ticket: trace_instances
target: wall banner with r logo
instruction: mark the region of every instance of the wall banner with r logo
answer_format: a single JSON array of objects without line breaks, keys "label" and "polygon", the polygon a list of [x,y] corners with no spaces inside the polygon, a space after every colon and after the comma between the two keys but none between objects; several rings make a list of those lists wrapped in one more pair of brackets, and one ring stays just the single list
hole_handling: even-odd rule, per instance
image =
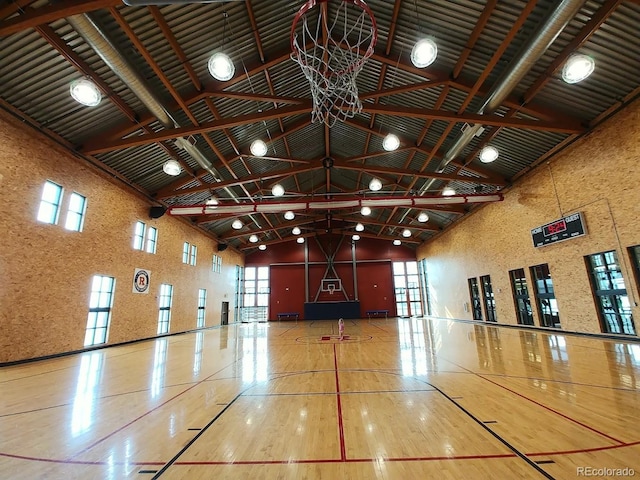
[{"label": "wall banner with r logo", "polygon": [[150,274],[151,272],[145,269],[136,268],[134,273],[133,284],[133,293],[149,294]]}]

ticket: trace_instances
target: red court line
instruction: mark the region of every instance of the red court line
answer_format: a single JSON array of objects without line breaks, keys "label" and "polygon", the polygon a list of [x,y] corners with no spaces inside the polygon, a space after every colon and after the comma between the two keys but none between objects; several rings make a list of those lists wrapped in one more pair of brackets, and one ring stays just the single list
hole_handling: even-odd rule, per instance
[{"label": "red court line", "polygon": [[72,465],[94,465],[98,466],[105,465],[125,465],[148,466],[164,465],[167,462],[137,462],[133,461],[125,462],[90,461],[72,460],[64,460],[43,458],[19,455],[4,453],[0,453],[0,456],[5,457],[31,461]]},{"label": "red court line", "polygon": [[500,384],[479,374],[475,374],[479,377],[524,399],[539,406],[560,416],[589,430],[595,433],[605,437],[620,444],[625,444],[625,442],[609,435],[573,418],[558,411],[541,403]]},{"label": "red court line", "polygon": [[[406,457],[381,458],[335,459],[328,459],[280,460],[232,461],[228,462],[220,461],[178,461],[172,465],[254,465],[331,463],[345,462],[350,463],[358,463],[375,462],[381,460],[391,462],[414,461],[457,460],[489,459],[504,458],[516,458],[516,454],[510,453],[503,454],[471,455],[423,457]],[[17,455],[0,452],[0,456],[24,460],[63,464],[92,465],[123,465],[152,466],[163,465],[167,462],[137,462],[77,461],[51,459]],[[568,455],[610,450],[640,445],[640,440],[622,445],[612,445],[575,450],[523,453],[526,457]]]},{"label": "red court line", "polygon": [[458,456],[414,457],[398,458],[394,457],[386,458],[369,458],[343,459],[293,460],[249,461],[235,461],[230,462],[216,461],[190,461],[176,462],[172,465],[192,466],[196,465],[265,465],[304,464],[327,463],[365,463],[376,462],[380,460],[387,462],[399,462],[406,461],[410,462],[421,461],[463,460],[506,458],[517,458],[516,454],[510,453],[504,454],[496,454],[478,455]]},{"label": "red court line", "polygon": [[438,356],[440,358],[480,378],[512,393],[553,413],[560,416],[589,430],[622,445],[627,445],[625,442],[609,435],[594,428],[558,411],[509,388],[502,385],[484,376],[462,366],[445,358]]},{"label": "red court line", "polygon": [[338,371],[338,367],[336,349],[336,344],[333,345],[334,355],[334,362],[335,372],[336,386],[337,406],[337,410],[339,429],[340,440],[341,460],[344,461],[346,460],[346,451],[344,437],[344,429],[343,424],[340,391]]},{"label": "red court line", "polygon": [[227,368],[237,362],[237,360],[213,373],[195,384],[172,397],[122,426],[86,447],[82,450],[74,454],[66,460],[70,460],[85,453],[102,442],[130,426],[134,423],[150,414],[164,406],[175,399],[186,393],[192,389],[207,381],[209,379]]}]

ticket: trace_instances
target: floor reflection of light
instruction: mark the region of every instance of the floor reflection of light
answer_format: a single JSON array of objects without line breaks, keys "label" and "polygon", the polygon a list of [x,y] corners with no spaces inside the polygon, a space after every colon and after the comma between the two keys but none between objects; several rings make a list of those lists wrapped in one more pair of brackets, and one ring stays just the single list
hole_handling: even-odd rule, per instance
[{"label": "floor reflection of light", "polygon": [[167,349],[167,338],[162,338],[157,340],[156,339],[151,386],[151,394],[152,398],[158,397],[164,384],[166,367]]},{"label": "floor reflection of light", "polygon": [[114,458],[114,454],[113,450],[111,450],[108,458],[106,464],[107,462],[107,479],[111,480],[117,478]]},{"label": "floor reflection of light", "polygon": [[90,428],[94,418],[94,412],[95,402],[98,395],[98,388],[100,381],[103,354],[97,352],[89,354],[85,354],[82,358],[77,380],[76,392],[73,403],[71,426],[72,436],[76,436],[86,432]]},{"label": "floor reflection of light", "polygon": [[250,383],[254,381],[263,382],[267,380],[268,376],[268,365],[269,361],[268,357],[267,326],[260,324],[252,324],[254,335],[242,338],[242,379],[244,383]]},{"label": "floor reflection of light", "polygon": [[198,376],[200,372],[202,360],[203,344],[203,338],[204,332],[197,332],[195,337],[194,358],[193,372],[194,376]]},{"label": "floor reflection of light", "polygon": [[640,345],[635,344],[631,345],[631,343],[628,347],[631,359],[632,359],[634,365],[639,365],[640,367]]},{"label": "floor reflection of light", "polygon": [[424,326],[424,320],[415,318],[409,319],[404,319],[400,318],[398,321],[398,329],[399,335],[401,368],[404,376],[422,375],[426,375],[428,370],[427,365],[427,356]]},{"label": "floor reflection of light", "polygon": [[551,348],[551,357],[554,362],[566,363],[568,360],[568,354],[566,348],[566,341],[565,337],[556,335],[550,335],[548,338],[549,345]]}]

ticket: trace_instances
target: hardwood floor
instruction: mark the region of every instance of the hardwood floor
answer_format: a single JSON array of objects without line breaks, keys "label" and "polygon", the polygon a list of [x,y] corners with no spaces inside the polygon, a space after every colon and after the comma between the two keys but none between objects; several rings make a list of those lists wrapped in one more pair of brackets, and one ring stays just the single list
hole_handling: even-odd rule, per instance
[{"label": "hardwood floor", "polygon": [[277,479],[516,479],[623,478],[633,472],[640,477],[640,344],[436,319],[378,319],[346,322],[345,339],[340,342],[336,322],[312,321],[233,325],[0,369],[0,479]]}]

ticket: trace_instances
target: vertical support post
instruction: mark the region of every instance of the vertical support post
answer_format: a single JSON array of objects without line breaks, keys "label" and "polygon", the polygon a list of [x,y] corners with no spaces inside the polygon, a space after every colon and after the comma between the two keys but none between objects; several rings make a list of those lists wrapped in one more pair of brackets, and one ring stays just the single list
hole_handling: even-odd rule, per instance
[{"label": "vertical support post", "polygon": [[309,301],[309,260],[308,241],[305,241],[304,245],[305,265],[305,302],[308,303]]},{"label": "vertical support post", "polygon": [[352,240],[351,244],[352,248],[351,247],[352,258],[353,278],[354,296],[354,300],[358,302],[358,285],[357,280],[356,257],[356,244],[357,242]]}]

